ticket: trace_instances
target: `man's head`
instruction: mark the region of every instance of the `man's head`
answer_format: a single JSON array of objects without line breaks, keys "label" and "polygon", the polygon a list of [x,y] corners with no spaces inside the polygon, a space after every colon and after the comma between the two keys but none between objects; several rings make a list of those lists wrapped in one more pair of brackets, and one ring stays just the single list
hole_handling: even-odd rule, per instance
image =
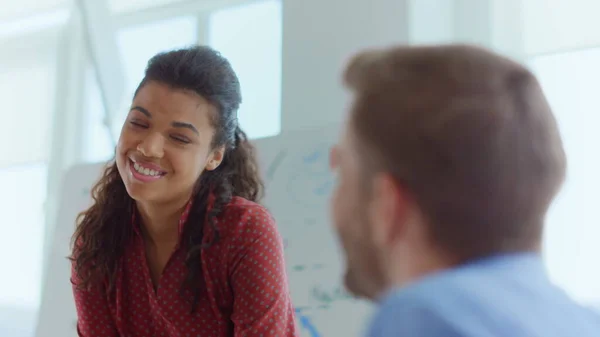
[{"label": "man's head", "polygon": [[483,49],[460,45],[431,47],[404,47],[364,52],[354,57],[346,69],[344,80],[354,96],[342,138],[332,153],[332,165],[338,174],[338,183],[332,203],[334,221],[347,257],[346,286],[357,295],[373,299],[392,286],[401,286],[431,272],[497,254],[540,250],[545,215],[565,176],[566,160],[556,121],[535,77],[521,65]]}]

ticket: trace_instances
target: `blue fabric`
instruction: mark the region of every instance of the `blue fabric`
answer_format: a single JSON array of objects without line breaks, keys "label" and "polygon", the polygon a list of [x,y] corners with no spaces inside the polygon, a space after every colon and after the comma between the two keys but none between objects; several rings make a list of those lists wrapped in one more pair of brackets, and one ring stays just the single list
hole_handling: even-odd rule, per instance
[{"label": "blue fabric", "polygon": [[600,337],[600,314],[577,304],[549,281],[540,256],[533,254],[519,254],[489,258],[455,269],[435,274],[404,288],[393,291],[383,299],[368,331],[370,337],[552,337]]}]

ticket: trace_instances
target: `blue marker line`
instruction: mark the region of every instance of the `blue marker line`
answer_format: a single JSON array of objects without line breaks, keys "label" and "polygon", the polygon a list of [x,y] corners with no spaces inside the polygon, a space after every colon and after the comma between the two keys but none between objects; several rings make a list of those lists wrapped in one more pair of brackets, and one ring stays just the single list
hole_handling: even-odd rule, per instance
[{"label": "blue marker line", "polygon": [[306,316],[301,315],[300,317],[300,321],[303,327],[304,328],[308,330],[311,336],[312,337],[320,337],[320,335],[315,326],[311,323],[309,318]]},{"label": "blue marker line", "polygon": [[313,191],[315,195],[319,196],[323,196],[325,195],[331,190],[333,183],[332,181],[327,181],[314,189]]},{"label": "blue marker line", "polygon": [[320,158],[321,154],[319,150],[316,151],[308,155],[303,157],[304,162],[307,163],[313,163],[317,161]]},{"label": "blue marker line", "polygon": [[298,314],[300,321],[301,325],[304,329],[308,330],[311,336],[312,337],[321,337],[315,326],[311,322],[309,317],[302,315],[299,309],[296,309],[296,313]]}]

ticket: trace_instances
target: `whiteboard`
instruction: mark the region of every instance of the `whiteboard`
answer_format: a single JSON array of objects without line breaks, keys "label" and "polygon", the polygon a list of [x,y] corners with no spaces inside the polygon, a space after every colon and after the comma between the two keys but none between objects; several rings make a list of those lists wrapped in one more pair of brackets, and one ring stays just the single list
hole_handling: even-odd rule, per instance
[{"label": "whiteboard", "polygon": [[[274,216],[284,240],[287,267],[290,283],[290,290],[296,311],[298,326],[302,337],[360,336],[363,332],[372,310],[368,303],[354,299],[345,292],[341,280],[344,268],[340,248],[329,221],[329,197],[332,191],[334,180],[328,165],[329,148],[337,138],[337,129],[333,127],[309,131],[289,132],[278,136],[254,141],[258,149],[262,172],[266,185],[266,196],[264,204]],[[69,278],[70,274],[70,263],[65,257],[69,255],[69,241],[74,229],[75,216],[90,204],[89,190],[100,174],[103,165],[93,164],[76,166],[67,173],[63,190],[57,226],[44,287],[36,337],[76,336],[76,316]]]},{"label": "whiteboard", "polygon": [[366,302],[353,299],[345,292],[341,281],[344,270],[344,263],[335,233],[330,225],[329,200],[334,184],[334,178],[329,169],[329,150],[337,139],[338,133],[337,126],[309,131],[289,132],[279,136],[256,141],[264,179],[267,185],[265,204],[276,220],[285,243],[286,261],[293,301],[296,308],[301,336],[311,337],[356,336],[362,335],[372,309]]}]

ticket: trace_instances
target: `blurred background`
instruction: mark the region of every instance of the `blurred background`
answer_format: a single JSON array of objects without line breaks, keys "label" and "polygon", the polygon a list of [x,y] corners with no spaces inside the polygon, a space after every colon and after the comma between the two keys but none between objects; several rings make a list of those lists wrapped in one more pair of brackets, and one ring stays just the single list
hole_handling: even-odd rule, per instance
[{"label": "blurred background", "polygon": [[228,57],[241,80],[244,101],[238,117],[252,140],[340,124],[347,98],[339,82],[339,73],[350,54],[360,49],[397,43],[428,43],[467,42],[485,46],[524,62],[537,74],[559,120],[569,160],[569,173],[566,185],[549,216],[545,244],[547,263],[551,277],[579,301],[592,305],[600,305],[600,230],[596,191],[600,190],[600,126],[598,91],[600,80],[600,24],[596,20],[600,2],[585,0],[141,0],[0,0],[0,225],[0,336],[34,337],[47,267],[64,172],[75,164],[103,162],[113,157],[114,143],[136,86],[142,77],[147,60],[158,52],[198,43],[212,46]]}]

